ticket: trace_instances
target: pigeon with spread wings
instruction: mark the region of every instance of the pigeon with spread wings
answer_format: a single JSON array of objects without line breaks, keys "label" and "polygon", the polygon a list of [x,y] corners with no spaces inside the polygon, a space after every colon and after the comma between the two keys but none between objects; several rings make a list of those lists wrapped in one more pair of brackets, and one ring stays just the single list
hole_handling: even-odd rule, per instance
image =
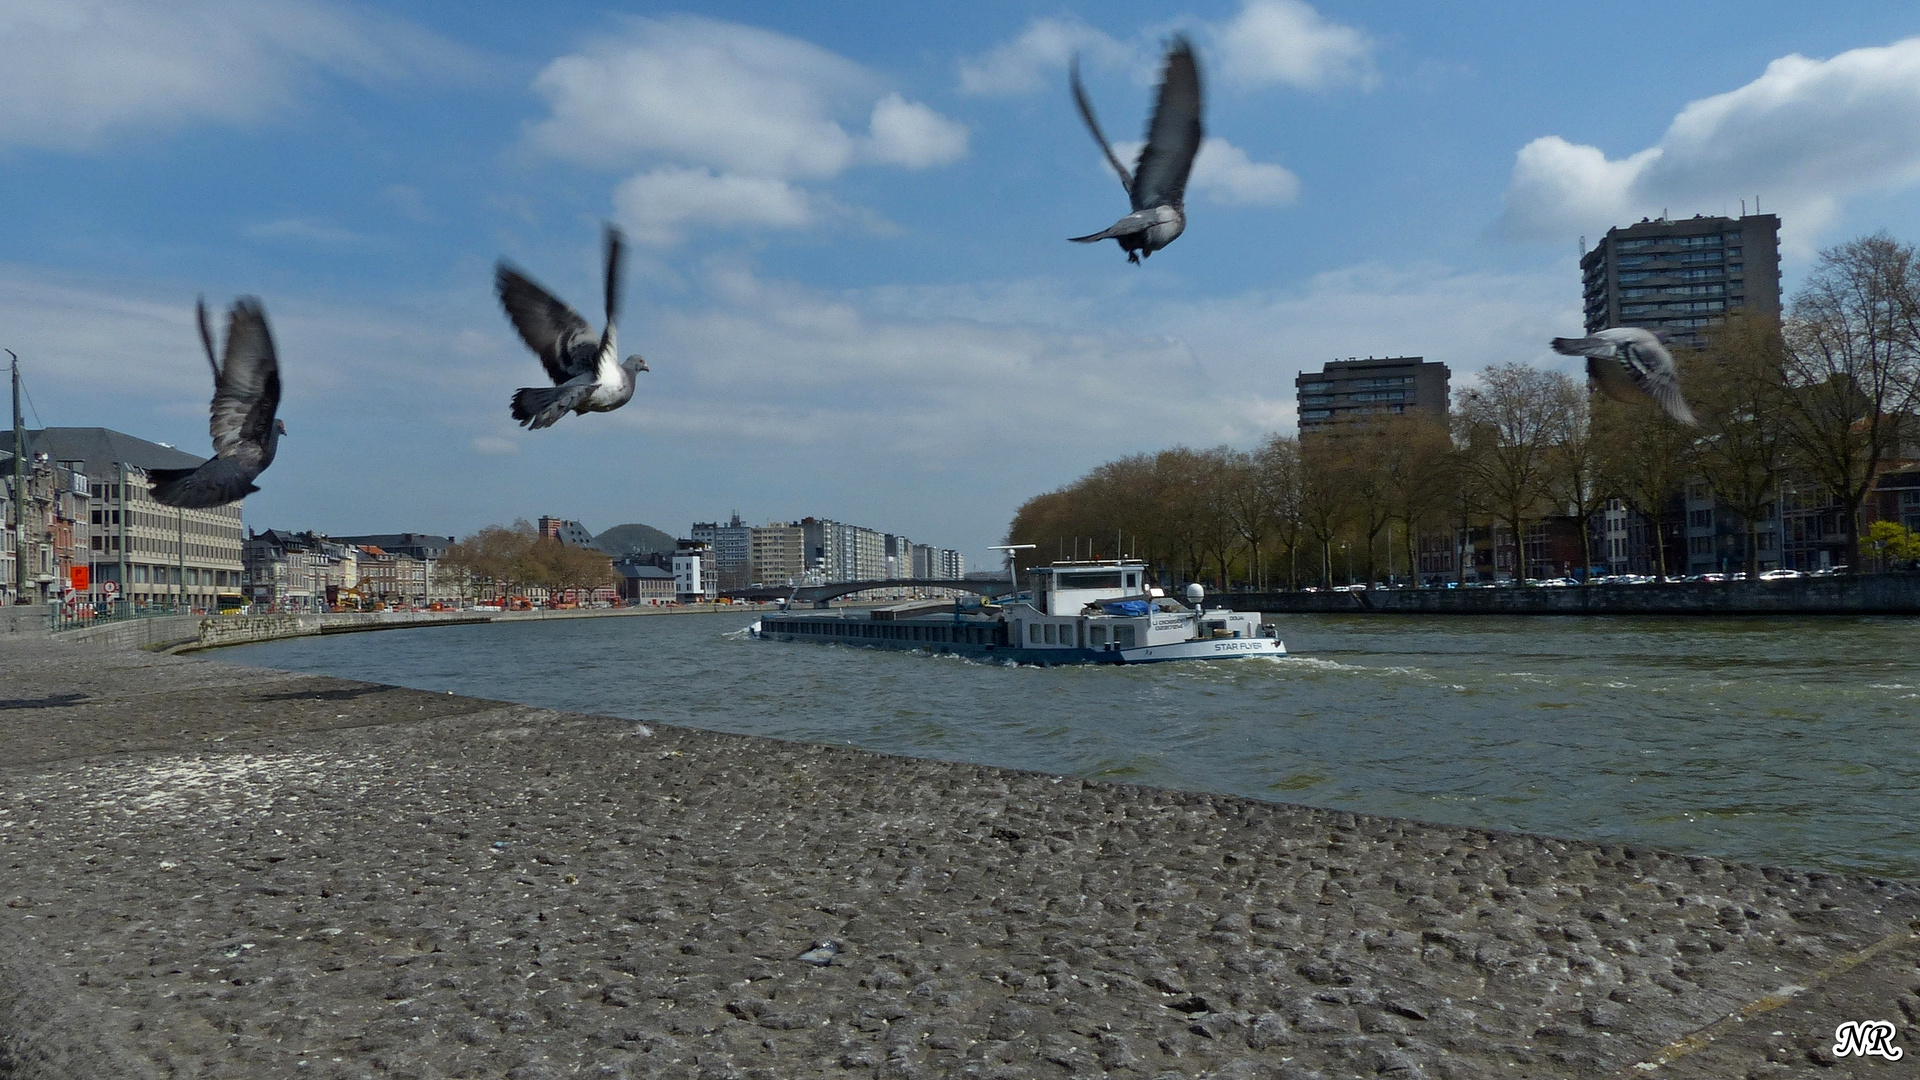
[{"label": "pigeon with spread wings", "polygon": [[1610,397],[1626,402],[1654,402],[1677,422],[1693,427],[1698,423],[1682,395],[1676,363],[1658,333],[1637,327],[1615,327],[1580,339],[1554,338],[1550,344],[1557,353],[1586,356],[1590,381]]},{"label": "pigeon with spread wings", "polygon": [[634,396],[636,372],[650,370],[638,353],[619,361],[615,334],[624,242],[620,230],[610,225],[605,229],[605,329],[597,336],[581,316],[541,286],[503,261],[497,266],[496,288],[503,307],[524,342],[539,358],[554,387],[519,388],[512,397],[511,414],[523,427],[546,428],[568,413],[609,412],[627,403]]},{"label": "pigeon with spread wings", "polygon": [[194,469],[151,469],[146,471],[155,501],[174,507],[198,509],[228,504],[260,489],[252,481],[270,466],[276,454],[278,437],[287,433],[283,422],[275,418],[281,392],[276,353],[263,308],[256,297],[242,297],[235,302],[229,313],[224,359],[217,357],[204,299],[197,304],[198,323],[204,349],[214,374],[215,392],[210,408],[210,431],[216,456]]},{"label": "pigeon with spread wings", "polygon": [[1102,232],[1071,238],[1074,242],[1089,243],[1115,238],[1133,264],[1167,246],[1185,230],[1184,194],[1194,159],[1202,143],[1202,96],[1197,63],[1189,40],[1176,34],[1169,49],[1155,108],[1132,174],[1120,162],[1099,125],[1079,77],[1077,56],[1071,70],[1072,93],[1081,115],[1129,195],[1133,211]]}]

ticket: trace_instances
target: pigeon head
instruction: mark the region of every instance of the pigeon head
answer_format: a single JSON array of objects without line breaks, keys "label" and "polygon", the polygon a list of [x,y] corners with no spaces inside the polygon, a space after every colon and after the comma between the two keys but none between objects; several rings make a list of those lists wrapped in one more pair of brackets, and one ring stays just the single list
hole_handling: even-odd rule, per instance
[{"label": "pigeon head", "polygon": [[283,420],[276,419],[274,428],[275,434],[283,436],[287,434],[287,430]]},{"label": "pigeon head", "polygon": [[621,366],[631,373],[650,370],[642,356],[638,354],[631,354],[623,361]]}]

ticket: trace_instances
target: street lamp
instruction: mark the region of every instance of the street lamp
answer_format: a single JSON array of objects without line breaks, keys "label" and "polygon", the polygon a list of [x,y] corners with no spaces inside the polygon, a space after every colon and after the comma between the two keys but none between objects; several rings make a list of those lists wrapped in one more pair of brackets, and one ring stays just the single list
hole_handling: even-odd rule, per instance
[{"label": "street lamp", "polygon": [[1005,552],[1009,567],[1010,588],[1012,593],[1018,593],[1016,558],[1015,553],[1019,550],[1028,550],[1035,549],[1038,545],[1030,544],[1011,544],[1007,545],[990,545],[989,550],[1000,550]]}]

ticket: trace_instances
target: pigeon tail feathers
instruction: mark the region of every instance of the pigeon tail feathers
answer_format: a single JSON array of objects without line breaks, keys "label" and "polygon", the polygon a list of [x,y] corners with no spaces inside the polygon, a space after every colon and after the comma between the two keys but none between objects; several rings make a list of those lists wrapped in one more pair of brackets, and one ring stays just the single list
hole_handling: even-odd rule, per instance
[{"label": "pigeon tail feathers", "polygon": [[511,415],[525,427],[540,429],[550,426],[567,413],[574,410],[592,394],[594,383],[572,384],[546,388],[519,388],[514,395],[511,404]]}]

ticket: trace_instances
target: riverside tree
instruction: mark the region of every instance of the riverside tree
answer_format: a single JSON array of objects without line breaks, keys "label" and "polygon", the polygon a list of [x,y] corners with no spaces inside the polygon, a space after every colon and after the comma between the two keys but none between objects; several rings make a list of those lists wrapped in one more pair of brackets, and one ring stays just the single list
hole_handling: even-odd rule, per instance
[{"label": "riverside tree", "polygon": [[1783,359],[1779,380],[1786,431],[1797,464],[1823,485],[1837,506],[1852,564],[1860,565],[1859,511],[1883,466],[1895,457],[1920,401],[1920,260],[1913,245],[1897,242],[1883,232],[1823,250],[1805,284],[1793,299],[1783,335]]}]

